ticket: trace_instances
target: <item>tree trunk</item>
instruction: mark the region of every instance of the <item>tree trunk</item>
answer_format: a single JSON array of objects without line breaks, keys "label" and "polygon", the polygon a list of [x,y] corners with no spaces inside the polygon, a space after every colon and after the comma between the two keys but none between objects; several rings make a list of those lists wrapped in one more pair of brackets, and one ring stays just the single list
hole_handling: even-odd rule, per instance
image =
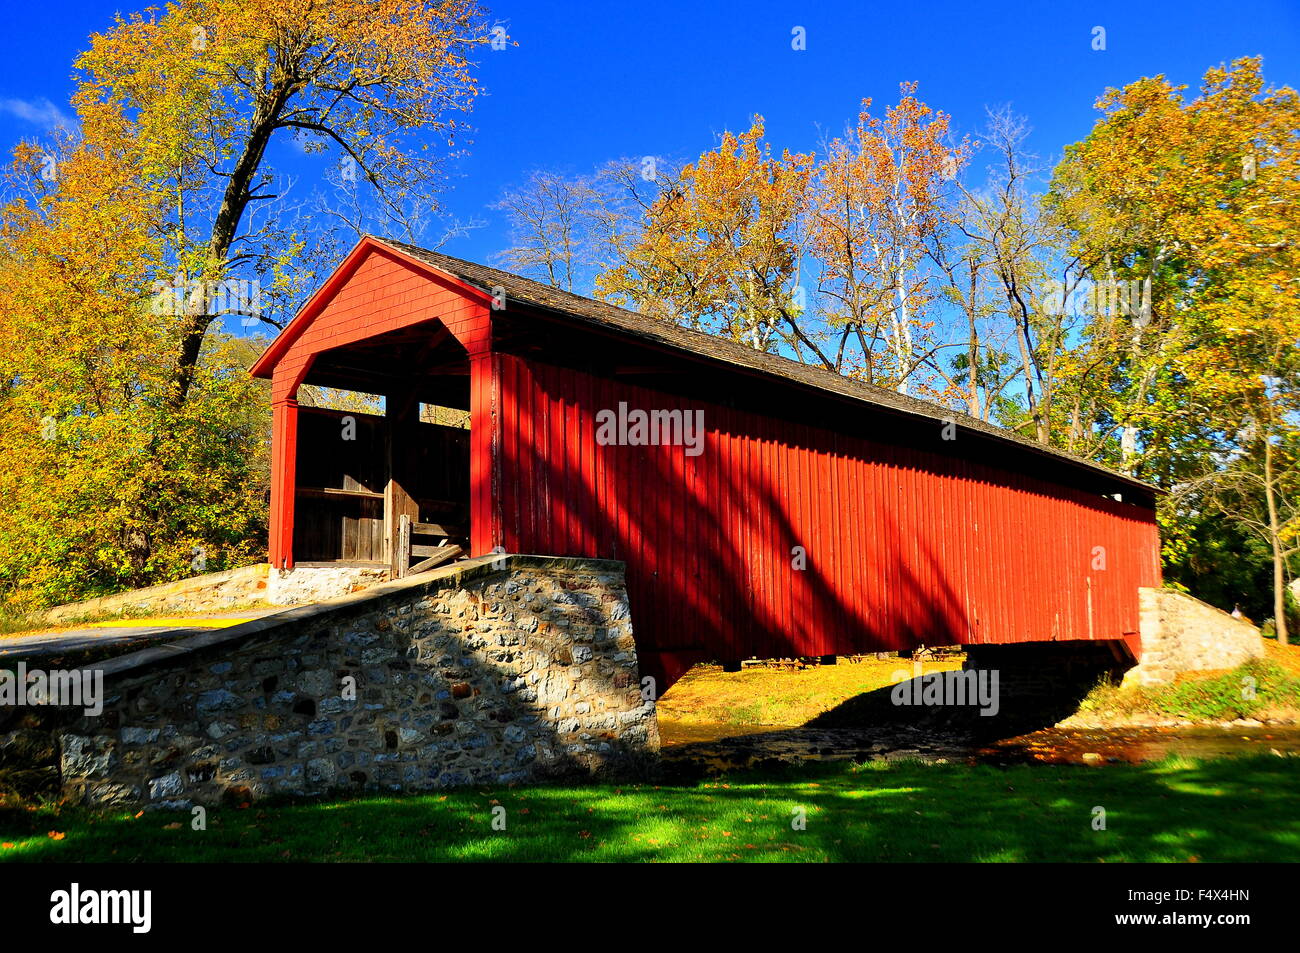
[{"label": "tree trunk", "polygon": [[1285,608],[1285,558],[1283,554],[1273,480],[1272,445],[1266,436],[1264,442],[1264,485],[1269,524],[1269,536],[1272,554],[1275,633],[1280,644],[1288,644],[1288,635]]},{"label": "tree trunk", "polygon": [[[294,89],[291,82],[282,79],[258,104],[251,121],[248,135],[227,182],[220,205],[215,215],[207,248],[207,262],[199,277],[200,281],[225,278],[230,251],[243,216],[251,200],[255,179],[260,169],[277,123]],[[200,308],[187,307],[187,321],[182,335],[175,373],[175,387],[172,397],[173,406],[179,407],[185,404],[196,374],[198,362],[207,331],[216,316],[208,313],[208,285],[204,284]]]},{"label": "tree trunk", "polygon": [[978,283],[976,267],[973,257],[967,257],[969,273],[970,292],[968,308],[966,308],[969,326],[968,355],[968,412],[972,417],[981,418],[979,387],[979,349],[980,345],[977,312]]}]

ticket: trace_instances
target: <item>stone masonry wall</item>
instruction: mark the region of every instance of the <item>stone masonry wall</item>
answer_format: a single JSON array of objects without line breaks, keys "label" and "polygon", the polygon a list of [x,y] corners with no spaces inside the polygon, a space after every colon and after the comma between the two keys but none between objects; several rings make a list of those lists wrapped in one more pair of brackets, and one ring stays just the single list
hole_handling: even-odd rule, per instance
[{"label": "stone masonry wall", "polygon": [[298,605],[326,600],[356,592],[389,580],[388,569],[366,567],[332,566],[297,566],[290,570],[270,569],[267,581],[266,601],[274,605]]},{"label": "stone masonry wall", "polygon": [[537,557],[499,557],[472,560],[339,599],[188,639],[161,649],[148,650],[104,664],[107,700],[103,715],[92,719],[75,712],[58,732],[63,793],[87,803],[142,803],[167,807],[357,790],[420,791],[466,784],[525,782],[557,777],[642,774],[654,763],[659,741],[653,701],[643,699],[621,563]]},{"label": "stone masonry wall", "polygon": [[1257,628],[1191,596],[1174,590],[1143,588],[1140,592],[1140,628],[1142,655],[1140,662],[1127,677],[1148,685],[1171,682],[1180,672],[1230,669],[1264,654],[1262,638]]}]

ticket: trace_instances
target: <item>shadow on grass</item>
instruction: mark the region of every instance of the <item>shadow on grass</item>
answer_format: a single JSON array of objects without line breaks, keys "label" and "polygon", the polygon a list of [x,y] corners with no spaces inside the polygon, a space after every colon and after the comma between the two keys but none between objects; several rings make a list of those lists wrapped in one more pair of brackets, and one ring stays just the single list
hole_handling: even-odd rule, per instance
[{"label": "shadow on grass", "polygon": [[[4,861],[170,861],[174,862],[413,861],[1283,861],[1300,861],[1300,759],[1271,756],[1198,762],[1177,761],[1101,767],[886,764],[809,766],[670,786],[630,785],[466,789],[422,796],[369,796],[333,802],[264,804],[244,810],[211,809],[206,831],[193,831],[190,814],[101,812],[52,806],[0,807],[0,857]],[[1106,830],[1094,830],[1094,809],[1105,809]]]},{"label": "shadow on grass", "polygon": [[[898,685],[890,685],[856,695],[811,719],[805,727],[867,729],[908,727],[980,744],[1049,728],[1078,711],[1080,705],[1098,683],[1112,680],[1111,674],[1101,668],[1070,678],[1067,668],[1052,665],[1051,657],[1042,659],[1042,665],[1025,665],[1022,657],[1021,668],[1038,668],[1038,673],[1051,678],[1052,691],[1025,692],[1014,678],[1008,685],[1005,677],[997,692],[997,706],[993,714],[983,714],[979,704],[900,705],[893,699],[897,689],[907,698],[917,698],[923,693],[917,677],[913,677]],[[1026,649],[1033,652],[1036,645],[1006,647],[1013,651]],[[942,677],[936,672],[925,672],[924,680]],[[900,669],[910,664],[900,660]]]}]

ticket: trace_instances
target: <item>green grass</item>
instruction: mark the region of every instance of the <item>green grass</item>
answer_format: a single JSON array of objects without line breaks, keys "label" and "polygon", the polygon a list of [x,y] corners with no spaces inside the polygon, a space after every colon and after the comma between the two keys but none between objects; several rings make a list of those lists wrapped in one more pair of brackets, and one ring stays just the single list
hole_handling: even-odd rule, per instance
[{"label": "green grass", "polygon": [[[662,727],[670,733],[678,726],[723,725],[745,728],[763,726],[800,726],[856,697],[893,685],[897,671],[912,672],[912,662],[895,658],[815,667],[799,670],[752,668],[730,673],[715,664],[697,665],[674,684],[656,704]],[[926,673],[960,668],[960,659],[924,663]]]},{"label": "green grass", "polygon": [[[806,861],[1300,861],[1300,759],[1267,756],[1197,762],[1172,759],[1157,763],[1096,767],[889,763],[820,765],[768,775],[751,774],[681,785],[585,786],[463,789],[424,796],[369,796],[351,800],[210,809],[207,831],[192,831],[189,813],[94,811],[47,805],[0,807],[0,861]],[[505,807],[506,830],[492,830],[493,808]],[[1105,808],[1107,830],[1092,830],[1094,807]],[[791,829],[797,808],[806,812],[806,830]]]},{"label": "green grass", "polygon": [[8,635],[25,634],[40,626],[39,616],[30,614],[18,613],[6,610],[0,610],[0,637]]},{"label": "green grass", "polygon": [[1155,687],[1098,685],[1080,704],[1080,712],[1130,715],[1140,713],[1155,714],[1197,721],[1218,721],[1252,717],[1274,710],[1300,708],[1300,678],[1275,662],[1267,659],[1254,659],[1229,672],[1210,677],[1182,680],[1174,684]]}]

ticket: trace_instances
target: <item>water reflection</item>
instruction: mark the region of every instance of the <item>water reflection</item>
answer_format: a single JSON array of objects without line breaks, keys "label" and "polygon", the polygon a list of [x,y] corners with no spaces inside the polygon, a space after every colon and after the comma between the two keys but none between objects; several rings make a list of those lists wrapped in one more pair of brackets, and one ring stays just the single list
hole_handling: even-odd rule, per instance
[{"label": "water reflection", "polygon": [[1173,754],[1201,760],[1263,753],[1300,757],[1300,726],[1131,728],[1123,729],[1047,729],[992,742],[972,743],[969,739],[917,726],[882,726],[876,729],[761,726],[754,727],[665,720],[661,727],[664,762],[684,770],[733,771],[811,761],[853,761],[913,759],[932,762],[1082,764],[1136,763],[1159,760]]}]

